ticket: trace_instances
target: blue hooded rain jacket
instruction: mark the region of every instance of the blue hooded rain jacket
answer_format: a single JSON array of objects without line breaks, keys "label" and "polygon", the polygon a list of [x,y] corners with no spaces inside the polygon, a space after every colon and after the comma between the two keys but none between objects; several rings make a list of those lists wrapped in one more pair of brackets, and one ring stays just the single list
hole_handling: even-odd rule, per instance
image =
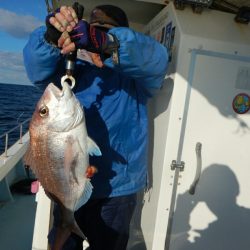
[{"label": "blue hooded rain jacket", "polygon": [[[88,134],[98,145],[102,153],[102,157],[90,157],[90,164],[96,166],[99,172],[92,177],[93,191],[92,198],[101,198],[132,194],[145,187],[147,179],[147,157],[148,135],[147,100],[155,90],[160,88],[165,76],[168,64],[168,53],[166,48],[151,38],[128,28],[118,27],[108,31],[116,36],[120,44],[119,51],[119,64],[115,65],[111,58],[105,59],[103,68],[99,68],[89,62],[78,60],[75,71],[76,86],[74,90],[76,96],[84,107]],[[47,43],[44,37],[46,27],[40,27],[33,32],[23,52],[26,71],[31,82],[40,87],[45,88],[50,81],[59,84],[61,78],[65,73],[65,57],[60,54],[60,50]]]}]

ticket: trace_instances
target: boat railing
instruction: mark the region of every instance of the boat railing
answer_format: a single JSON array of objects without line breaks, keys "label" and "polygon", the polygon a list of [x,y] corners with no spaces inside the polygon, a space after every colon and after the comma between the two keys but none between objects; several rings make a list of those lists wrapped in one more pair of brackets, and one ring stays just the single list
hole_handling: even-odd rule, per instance
[{"label": "boat railing", "polygon": [[9,144],[9,135],[10,133],[19,129],[19,144],[22,144],[23,143],[22,140],[24,132],[23,129],[24,125],[28,123],[30,120],[30,118],[27,119],[20,123],[18,125],[11,129],[1,135],[0,136],[0,140],[1,142],[2,138],[5,138],[4,149],[4,157],[8,157],[8,150],[9,146],[12,146],[10,145]]}]

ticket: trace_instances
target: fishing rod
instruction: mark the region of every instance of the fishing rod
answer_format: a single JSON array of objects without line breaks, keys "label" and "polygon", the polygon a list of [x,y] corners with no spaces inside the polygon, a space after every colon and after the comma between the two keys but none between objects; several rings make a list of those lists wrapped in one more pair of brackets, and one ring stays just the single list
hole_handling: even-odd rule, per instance
[{"label": "fishing rod", "polygon": [[47,9],[47,12],[50,13],[54,10],[53,9],[50,5],[49,1],[47,0],[45,0],[46,5]]},{"label": "fishing rod", "polygon": [[[75,68],[75,64],[77,56],[77,50],[71,52],[66,55],[66,75],[70,77],[71,76],[73,76],[74,68]],[[84,8],[84,7],[77,2],[74,2],[73,6],[72,7],[75,11],[77,15],[78,20],[81,20],[83,18]]]},{"label": "fishing rod", "polygon": [[[71,82],[71,88],[73,88],[75,84],[75,80],[73,76],[74,71],[75,67],[75,64],[77,56],[77,50],[70,52],[66,55],[66,63],[65,65],[66,75],[61,78],[61,83],[67,80],[70,80]],[[84,7],[77,2],[74,2],[73,6],[72,4],[72,7],[75,11],[78,18],[80,21],[83,17],[84,9]],[[46,5],[48,14],[52,12],[53,12],[53,7],[50,6],[49,0],[45,0]]]}]

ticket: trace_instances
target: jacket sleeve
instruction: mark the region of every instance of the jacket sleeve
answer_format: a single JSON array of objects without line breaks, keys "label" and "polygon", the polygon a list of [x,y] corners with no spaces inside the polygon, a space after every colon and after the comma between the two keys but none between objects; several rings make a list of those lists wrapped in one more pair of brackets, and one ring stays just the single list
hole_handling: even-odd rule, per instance
[{"label": "jacket sleeve", "polygon": [[168,53],[167,48],[162,45],[152,38],[141,33],[133,31],[132,29],[121,27],[117,28],[114,28],[109,31],[109,33],[114,34],[117,38],[119,42],[120,46],[118,50],[119,56],[119,64],[115,65],[112,60],[112,58],[109,58],[104,61],[105,65],[119,71],[129,77],[135,79],[138,84],[142,84],[150,92],[148,93],[153,93],[156,89],[160,88],[163,83],[167,70],[168,64]]},{"label": "jacket sleeve", "polygon": [[[51,45],[44,39],[44,35],[46,28],[42,26],[32,32],[28,41],[26,45],[23,50],[24,66],[25,66],[28,77],[33,84],[39,85],[44,88],[52,79],[51,77],[54,77],[53,80],[59,73],[60,66],[63,62],[63,58],[60,53],[59,49]],[[57,74],[54,73],[57,72]]]}]

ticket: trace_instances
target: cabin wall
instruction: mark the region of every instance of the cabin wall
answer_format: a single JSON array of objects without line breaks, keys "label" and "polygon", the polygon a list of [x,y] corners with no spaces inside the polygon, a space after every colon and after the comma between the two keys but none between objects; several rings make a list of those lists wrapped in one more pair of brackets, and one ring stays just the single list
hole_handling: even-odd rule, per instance
[{"label": "cabin wall", "polygon": [[[177,158],[185,162],[186,168],[179,178],[176,195],[176,199],[172,200],[175,205],[168,223],[173,222],[170,234],[166,234],[166,240],[165,249],[176,250],[187,250],[212,249],[216,250],[241,249],[247,249],[249,241],[244,232],[249,230],[250,224],[244,218],[244,213],[248,215],[250,201],[247,195],[249,188],[249,173],[246,169],[249,164],[248,150],[238,148],[236,145],[245,145],[249,139],[249,131],[244,130],[250,126],[249,113],[243,114],[237,114],[232,107],[233,100],[237,94],[242,93],[250,94],[249,90],[250,77],[246,75],[250,70],[250,49],[249,44],[250,34],[249,25],[234,23],[234,15],[217,11],[208,10],[197,16],[190,9],[183,11],[175,11],[182,34],[181,38],[182,44],[178,60],[177,71],[185,81],[183,87],[176,82],[175,90],[181,100],[185,100],[183,107],[183,124],[180,136]],[[190,195],[188,191],[196,173],[196,162],[195,145],[198,141],[202,143],[202,168],[201,177],[194,195]],[[231,237],[223,239],[224,235],[233,235],[233,240]],[[238,218],[234,222],[227,218]]]},{"label": "cabin wall", "polygon": [[[172,239],[166,230],[174,219],[174,231],[178,244],[178,236],[187,235],[191,222],[198,228],[202,227],[202,220],[195,218],[192,212],[186,213],[194,197],[185,193],[192,182],[195,175],[196,168],[195,145],[193,140],[191,144],[189,139],[196,138],[196,134],[190,135],[194,130],[185,133],[186,124],[189,120],[188,113],[190,93],[195,97],[199,96],[192,107],[200,111],[192,119],[192,127],[196,127],[196,119],[201,122],[201,133],[203,142],[208,143],[207,147],[212,153],[214,145],[208,142],[213,138],[218,139],[223,132],[218,126],[218,134],[212,132],[213,122],[207,121],[206,109],[217,117],[213,106],[219,105],[218,110],[224,110],[226,104],[231,113],[231,101],[224,104],[221,97],[221,103],[214,103],[213,93],[233,98],[234,90],[221,89],[219,80],[225,81],[223,87],[227,81],[237,81],[237,73],[242,67],[247,69],[250,55],[249,42],[250,36],[249,25],[238,24],[234,22],[234,15],[212,10],[204,10],[201,15],[195,14],[189,7],[182,11],[174,9],[173,4],[168,4],[143,30],[146,34],[150,35],[170,49],[171,53],[171,61],[165,83],[161,91],[149,103],[150,129],[150,154],[151,159],[149,169],[149,192],[141,195],[139,205],[134,217],[132,226],[136,226],[138,230],[131,228],[130,249],[151,249],[155,250],[164,249],[178,250],[189,249],[187,245],[176,245],[172,244],[170,249],[169,243]],[[212,69],[213,59],[210,64],[204,63],[203,67],[210,67],[209,71],[215,82],[217,76],[218,85],[214,84],[209,85],[209,78],[199,83],[195,82],[193,86],[193,66],[198,67],[203,60],[195,64],[194,55],[206,53],[212,57],[225,57],[217,69]],[[238,176],[244,191],[237,199],[240,205],[249,206],[245,194],[247,183],[237,168],[232,171]],[[176,175],[170,167],[173,160],[179,162],[183,160],[187,163],[184,171]],[[241,121],[249,128],[249,122],[246,115],[243,120],[232,113],[228,116],[237,121]],[[174,217],[175,213],[180,219],[183,214],[187,215],[186,224],[181,223],[183,232],[178,227],[179,220]],[[216,159],[221,156],[206,153],[211,158],[205,163],[216,161],[221,163],[223,159]],[[186,197],[185,203],[176,205],[176,197]],[[194,212],[203,211],[212,220],[212,214],[200,207]],[[234,79],[228,79],[226,74],[228,68]],[[190,231],[193,237],[191,240],[195,239],[195,231]],[[207,77],[205,68],[202,75]],[[230,63],[230,58],[238,63]],[[198,249],[206,249],[204,244]],[[199,103],[201,97],[203,108]],[[226,120],[219,118],[227,125]],[[218,68],[223,66],[223,72]],[[230,161],[225,159],[224,164]],[[195,246],[190,243],[191,249]],[[234,85],[230,83],[230,89]],[[237,140],[232,137],[232,141]],[[235,153],[231,153],[232,158]],[[221,113],[222,117],[226,114]],[[238,159],[234,158],[233,162]]]}]

